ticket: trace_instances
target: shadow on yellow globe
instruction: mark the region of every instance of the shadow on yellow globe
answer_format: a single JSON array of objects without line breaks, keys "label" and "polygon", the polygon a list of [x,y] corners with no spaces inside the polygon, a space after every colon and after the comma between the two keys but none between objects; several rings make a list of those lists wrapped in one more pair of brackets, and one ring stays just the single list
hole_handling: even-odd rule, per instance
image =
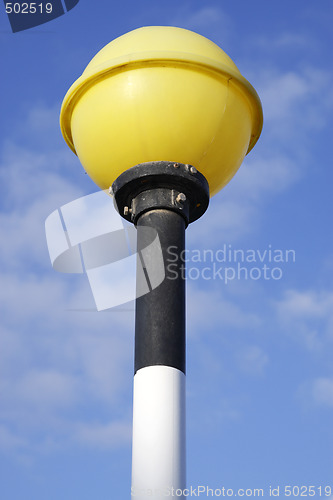
[{"label": "shadow on yellow globe", "polygon": [[261,102],[255,90],[224,51],[208,39],[191,31],[175,27],[151,26],[137,29],[114,40],[103,48],[90,62],[80,78],[71,86],[63,102],[60,117],[61,131],[68,145],[79,158],[85,170],[101,189],[107,189],[122,172],[138,164],[155,161],[172,161],[193,165],[207,178],[211,197],[227,184],[239,168],[246,154],[253,148],[261,133],[263,121]]}]

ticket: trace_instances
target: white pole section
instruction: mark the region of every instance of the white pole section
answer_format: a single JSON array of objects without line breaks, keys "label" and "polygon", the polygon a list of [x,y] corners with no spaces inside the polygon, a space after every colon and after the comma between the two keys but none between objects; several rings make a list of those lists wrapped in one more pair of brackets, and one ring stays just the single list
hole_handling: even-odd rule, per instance
[{"label": "white pole section", "polygon": [[131,491],[132,499],[138,500],[172,498],[172,493],[179,498],[185,498],[181,493],[186,487],[185,389],[185,373],[173,367],[156,365],[145,367],[138,370],[134,377],[133,427],[132,462],[132,486]]}]

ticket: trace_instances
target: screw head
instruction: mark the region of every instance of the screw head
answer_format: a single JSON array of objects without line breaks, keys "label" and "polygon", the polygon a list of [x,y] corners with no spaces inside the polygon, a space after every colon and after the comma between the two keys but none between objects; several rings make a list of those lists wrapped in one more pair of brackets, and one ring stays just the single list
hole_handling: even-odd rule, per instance
[{"label": "screw head", "polygon": [[179,168],[179,164],[178,163],[174,163],[173,166],[175,168]]},{"label": "screw head", "polygon": [[183,193],[179,193],[176,198],[176,202],[181,203],[181,204],[185,203],[186,199],[186,195]]},{"label": "screw head", "polygon": [[190,173],[194,175],[195,174],[197,173],[197,169],[196,168],[192,166],[190,169]]}]

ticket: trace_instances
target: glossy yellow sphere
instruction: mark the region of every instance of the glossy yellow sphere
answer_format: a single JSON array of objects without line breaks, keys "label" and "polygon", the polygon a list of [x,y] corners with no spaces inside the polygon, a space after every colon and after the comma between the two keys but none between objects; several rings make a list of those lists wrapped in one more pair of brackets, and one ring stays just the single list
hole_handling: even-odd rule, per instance
[{"label": "glossy yellow sphere", "polygon": [[140,163],[151,161],[173,161],[193,165],[207,178],[212,196],[221,189],[235,174],[247,153],[251,150],[261,134],[263,118],[260,100],[256,92],[224,51],[205,37],[185,29],[170,27],[144,27],[130,32],[116,39],[104,47],[90,62],[81,76],[68,91],[63,102],[60,119],[62,133],[69,146],[78,156],[85,170],[100,188],[107,189],[122,172]]}]

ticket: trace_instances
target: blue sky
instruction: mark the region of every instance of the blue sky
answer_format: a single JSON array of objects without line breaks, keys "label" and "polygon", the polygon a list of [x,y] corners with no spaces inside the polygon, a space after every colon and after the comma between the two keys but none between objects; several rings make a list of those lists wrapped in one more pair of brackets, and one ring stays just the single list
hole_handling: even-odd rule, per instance
[{"label": "blue sky", "polygon": [[[331,1],[184,1],[154,2],[150,0],[114,2],[81,0],[71,12],[42,26],[13,35],[3,7],[0,14],[1,71],[0,198],[0,469],[1,497],[6,500],[30,499],[95,500],[130,498],[130,480],[134,312],[132,304],[107,312],[77,311],[94,305],[86,276],[58,274],[51,267],[44,232],[45,218],[58,207],[97,190],[61,137],[58,120],[61,102],[69,86],[77,79],[94,54],[108,42],[126,32],[144,25],[172,25],[191,29],[215,41],[232,57],[244,76],[254,85],[263,102],[265,128],[259,141],[229,185],[212,199],[208,213],[187,229],[187,249],[201,251],[227,248],[249,250],[295,250],[295,262],[265,263],[282,269],[281,279],[235,279],[225,284],[223,280],[187,279],[187,429],[188,485],[233,488],[264,488],[289,485],[333,487],[333,311],[332,178],[331,160],[333,95],[332,32],[333,7]],[[191,261],[187,268],[202,269],[205,264]],[[261,265],[248,263],[248,269]]]}]

